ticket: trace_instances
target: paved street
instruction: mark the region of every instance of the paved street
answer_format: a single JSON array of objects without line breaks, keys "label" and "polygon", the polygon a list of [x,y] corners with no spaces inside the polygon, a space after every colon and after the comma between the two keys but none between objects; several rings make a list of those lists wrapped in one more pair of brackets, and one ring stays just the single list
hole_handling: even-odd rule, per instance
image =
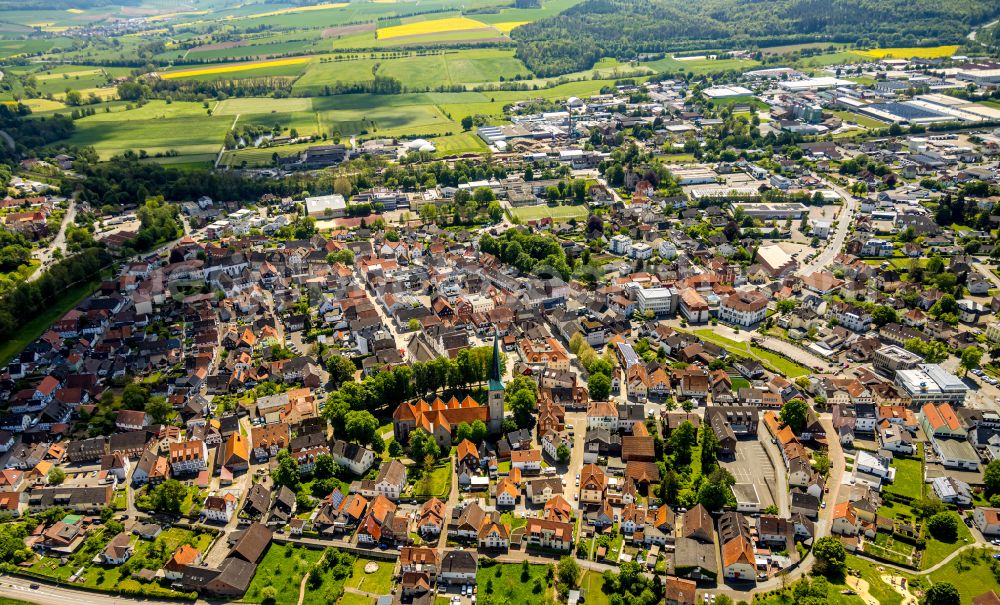
[{"label": "paved street", "polygon": [[826,268],[830,265],[835,257],[840,253],[850,229],[851,223],[859,201],[845,189],[827,180],[825,184],[836,192],[842,197],[844,202],[839,215],[836,230],[830,238],[826,241],[826,245],[822,252],[811,261],[800,266],[796,273],[800,276],[806,276]]},{"label": "paved street", "polygon": [[77,210],[75,198],[70,198],[68,202],[68,207],[64,215],[58,232],[49,244],[39,249],[39,253],[37,258],[40,264],[38,269],[28,277],[28,281],[32,281],[40,277],[45,272],[47,265],[52,262],[55,250],[60,250],[65,256],[66,252],[65,244],[67,227],[74,222]]},{"label": "paved street", "polygon": [[[164,601],[149,599],[138,600],[130,597],[118,597],[110,595],[64,588],[36,581],[9,576],[4,576],[0,582],[0,596],[27,601],[41,605],[74,605],[89,604],[112,605],[133,605],[137,602],[141,602],[145,605],[176,605],[176,601]],[[39,589],[33,589],[29,587],[34,583],[39,584]],[[207,601],[197,600],[196,605],[205,605]]]}]

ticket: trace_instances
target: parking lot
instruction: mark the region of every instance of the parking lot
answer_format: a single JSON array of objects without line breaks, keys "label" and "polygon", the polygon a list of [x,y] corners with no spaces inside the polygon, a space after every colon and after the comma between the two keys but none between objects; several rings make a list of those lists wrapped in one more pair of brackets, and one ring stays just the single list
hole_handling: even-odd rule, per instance
[{"label": "parking lot", "polygon": [[466,584],[451,584],[438,587],[438,600],[445,598],[448,600],[448,605],[475,605],[477,598],[474,592],[478,592],[474,581]]},{"label": "parking lot", "polygon": [[755,485],[760,503],[760,508],[764,509],[776,503],[772,491],[776,485],[775,471],[769,457],[760,442],[748,440],[739,440],[737,444],[735,459],[729,460],[721,460],[720,464],[733,475],[737,483],[751,483]]}]

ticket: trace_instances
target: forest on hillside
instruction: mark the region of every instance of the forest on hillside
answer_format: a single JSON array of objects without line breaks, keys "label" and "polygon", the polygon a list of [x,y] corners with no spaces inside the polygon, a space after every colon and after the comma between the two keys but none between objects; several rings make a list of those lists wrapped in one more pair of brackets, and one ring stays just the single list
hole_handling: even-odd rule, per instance
[{"label": "forest on hillside", "polygon": [[756,0],[587,0],[558,15],[516,28],[511,35],[518,43],[518,55],[537,75],[548,76],[589,69],[603,56],[631,59],[641,54],[710,49],[742,49],[759,46],[821,41],[852,43],[864,47],[904,47],[962,43],[974,27],[1000,15],[1000,4],[994,0]]}]

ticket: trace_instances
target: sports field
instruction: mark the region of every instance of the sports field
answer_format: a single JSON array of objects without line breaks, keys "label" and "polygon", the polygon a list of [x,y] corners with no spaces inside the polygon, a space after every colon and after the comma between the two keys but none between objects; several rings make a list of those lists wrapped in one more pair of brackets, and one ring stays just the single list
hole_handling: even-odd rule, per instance
[{"label": "sports field", "polygon": [[546,205],[511,208],[511,213],[523,222],[531,220],[536,220],[548,217],[557,222],[564,222],[573,219],[585,219],[588,214],[586,206],[559,206],[551,207]]}]

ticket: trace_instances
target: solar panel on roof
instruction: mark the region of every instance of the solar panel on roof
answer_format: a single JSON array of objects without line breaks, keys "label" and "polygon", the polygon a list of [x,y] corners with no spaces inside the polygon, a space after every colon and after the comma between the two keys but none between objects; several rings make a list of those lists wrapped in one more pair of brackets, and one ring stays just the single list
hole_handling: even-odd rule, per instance
[{"label": "solar panel on roof", "polygon": [[341,491],[335,490],[331,495],[331,501],[334,508],[339,508],[345,497]]}]

